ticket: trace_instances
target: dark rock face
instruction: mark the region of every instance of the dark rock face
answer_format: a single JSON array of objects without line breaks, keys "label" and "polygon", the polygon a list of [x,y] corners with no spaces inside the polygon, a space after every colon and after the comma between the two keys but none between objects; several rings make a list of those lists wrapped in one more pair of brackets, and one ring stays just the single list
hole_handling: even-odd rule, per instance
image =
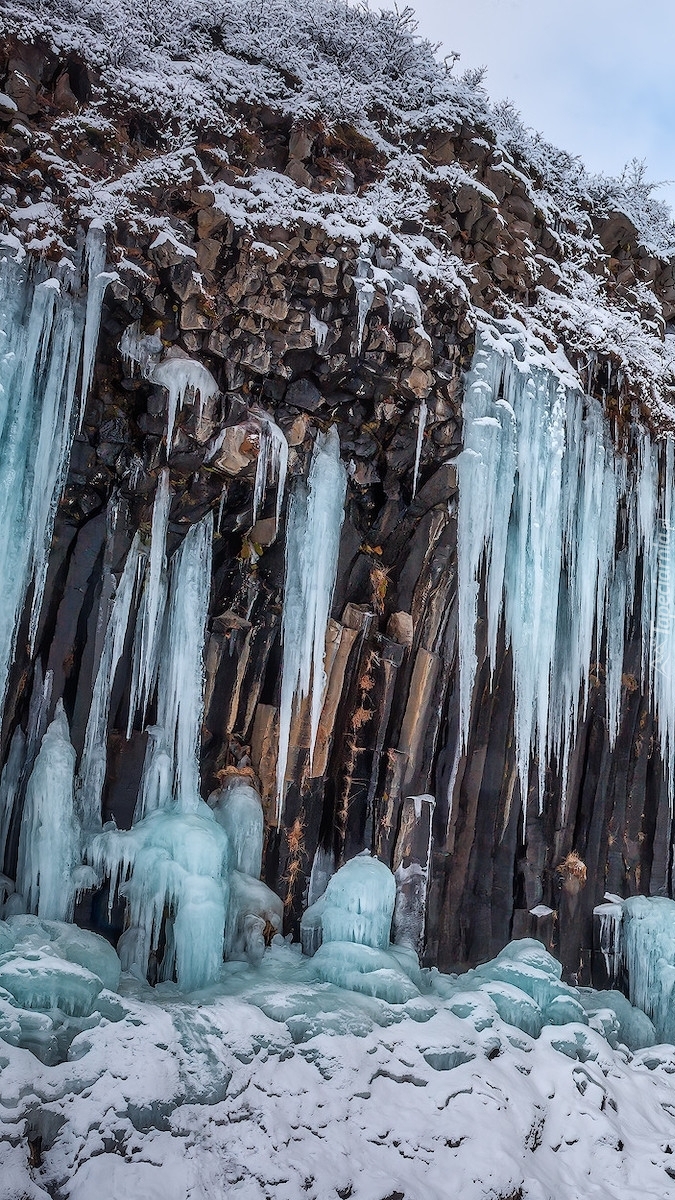
[{"label": "dark rock face", "polygon": [[[151,211],[165,218],[189,256],[120,220],[108,245],[118,276],[106,293],[94,384],[59,510],[36,654],[32,661],[21,637],[2,728],[5,753],[16,724],[25,724],[37,664],[54,672],[52,705],[63,698],[77,752],[81,751],[110,585],[137,529],[148,533],[158,473],[168,463],[172,494],[168,553],[209,509],[217,515],[209,627],[205,652],[206,699],[202,746],[202,791],[206,797],[232,768],[254,774],[269,817],[263,876],[283,898],[288,928],[296,932],[316,851],[331,852],[337,865],[367,846],[393,867],[420,866],[426,899],[425,958],[449,971],[491,958],[512,936],[540,935],[562,958],[567,975],[588,983],[594,968],[592,910],[606,891],[671,893],[671,818],[649,710],[635,682],[639,652],[636,632],[626,652],[621,733],[614,751],[608,750],[602,680],[596,678],[573,758],[570,790],[563,810],[559,782],[550,772],[541,814],[534,786],[522,804],[514,757],[510,661],[503,648],[491,688],[486,662],[478,670],[468,751],[457,756],[458,700],[456,504],[462,381],[473,351],[472,304],[498,315],[533,289],[532,263],[541,258],[544,285],[554,288],[560,244],[522,182],[462,125],[449,133],[430,132],[424,149],[431,161],[470,167],[477,182],[432,197],[433,217],[463,264],[473,267],[468,286],[424,295],[424,337],[412,319],[390,322],[385,296],[376,293],[357,347],[356,249],[307,219],[268,228],[255,238],[226,217],[200,174],[152,192]],[[316,753],[310,770],[306,711],[294,719],[284,820],[274,824],[274,796],[284,570],[282,529],[274,541],[272,492],[253,529],[252,502],[261,410],[273,417],[289,441],[291,482],[306,471],[316,431],[336,424],[350,477],[333,612],[327,635],[328,682]],[[48,136],[54,116],[87,103],[93,81],[84,63],[9,44],[4,53],[3,85],[25,122]],[[178,412],[174,445],[166,447],[166,394],[123,363],[118,342],[134,321],[143,333],[207,365],[221,392],[201,413],[190,403]],[[254,111],[235,149],[247,172],[264,165],[315,191],[324,186],[325,131],[280,123]],[[131,669],[128,645],[115,677],[103,813],[129,827],[147,738],[141,727],[125,737]],[[668,316],[675,314],[671,266],[649,257],[617,215],[598,224],[598,271],[609,271],[621,289],[647,272]],[[162,141],[150,118],[137,114],[117,122],[114,154],[75,137],[59,150],[103,176],[122,149],[127,160],[148,161]],[[36,154],[12,125],[3,142],[3,170],[29,197]],[[353,131],[342,130],[343,186],[347,195],[379,169]],[[427,409],[416,495],[413,484],[420,403]],[[80,918],[96,922],[104,907],[96,896]],[[213,145],[201,148],[202,165],[217,160]],[[419,907],[421,892],[409,889],[409,908]],[[13,871],[14,838],[4,868]],[[411,798],[433,795],[436,807]],[[64,202],[66,184],[52,180]]]}]

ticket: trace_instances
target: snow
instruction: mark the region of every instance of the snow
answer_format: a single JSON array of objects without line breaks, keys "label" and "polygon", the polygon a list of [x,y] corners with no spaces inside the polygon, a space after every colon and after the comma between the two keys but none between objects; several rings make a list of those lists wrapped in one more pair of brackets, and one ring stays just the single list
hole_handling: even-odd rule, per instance
[{"label": "snow", "polygon": [[[672,1046],[630,1050],[618,1040],[620,1024],[611,1007],[613,993],[592,996],[570,989],[586,1019],[544,1027],[537,1038],[500,1016],[494,997],[507,997],[509,984],[477,991],[474,977],[447,977],[425,972],[425,993],[398,1005],[317,981],[312,964],[279,938],[256,968],[238,961],[224,966],[221,984],[201,993],[199,1005],[189,1004],[165,983],[154,990],[124,975],[117,995],[104,989],[82,1006],[93,1004],[90,1017],[72,1018],[59,1054],[44,1066],[24,1044],[47,1037],[18,1022],[64,1019],[8,1004],[15,1017],[14,1040],[0,1043],[4,1066],[0,1080],[0,1147],[3,1195],[41,1197],[59,1187],[70,1197],[144,1196],[294,1200],[300,1195],[319,1200],[345,1193],[359,1200],[380,1200],[398,1191],[408,1200],[446,1200],[450,1180],[453,1194],[475,1200],[521,1193],[528,1200],[592,1195],[600,1200],[661,1200],[672,1191]],[[510,957],[555,981],[556,969],[541,945],[521,942]],[[25,1129],[42,1138],[40,1167],[29,1167]],[[529,997],[523,991],[512,1015],[525,1023]],[[44,938],[45,979],[50,965],[48,940]]]}]

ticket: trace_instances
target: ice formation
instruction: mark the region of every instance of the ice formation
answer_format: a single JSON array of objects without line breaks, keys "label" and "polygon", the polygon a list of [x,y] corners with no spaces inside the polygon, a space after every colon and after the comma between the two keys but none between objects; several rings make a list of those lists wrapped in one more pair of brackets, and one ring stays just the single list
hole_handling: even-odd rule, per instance
[{"label": "ice formation", "polygon": [[285,587],[282,623],[283,664],[279,718],[279,745],[277,765],[277,817],[281,814],[292,719],[296,705],[310,698],[310,762],[315,745],[324,690],[325,637],[337,572],[340,533],[343,521],[346,490],[346,473],[340,458],[340,444],[337,430],[332,426],[326,434],[318,434],[313,453],[307,483],[298,481],[290,500],[287,524],[285,552]]},{"label": "ice formation", "polygon": [[16,885],[29,910],[46,919],[64,921],[72,920],[75,896],[74,870],[81,860],[81,830],[75,813],[74,798],[75,752],[70,741],[70,732],[62,701],[58,701],[54,720],[45,733],[27,786],[20,833]]},{"label": "ice formation", "polygon": [[89,269],[91,286],[85,308],[79,274],[58,266],[54,275],[48,276],[45,267],[25,258],[20,262],[5,256],[0,261],[0,510],[3,515],[3,536],[0,551],[0,575],[3,580],[3,602],[0,612],[0,707],[4,699],[20,616],[29,585],[33,583],[30,631],[31,643],[36,635],[46,575],[48,553],[56,508],[65,480],[77,415],[75,405],[79,366],[83,357],[81,394],[84,402],[90,378],[103,294],[110,277],[100,270],[105,261],[105,242],[101,230],[92,226],[87,236],[85,256]]},{"label": "ice formation", "polygon": [[158,365],[163,349],[163,343],[158,334],[144,334],[141,329],[140,321],[136,321],[127,327],[122,334],[119,347],[123,362],[132,376],[138,366],[141,376],[147,376],[153,367]]},{"label": "ice formation", "polygon": [[108,284],[118,278],[117,272],[105,272],[106,254],[106,241],[105,228],[97,219],[90,223],[85,250],[85,261],[87,276],[87,292],[82,359],[82,381],[80,397],[79,425],[81,429],[86,402],[93,376],[103,300]]},{"label": "ice formation", "polygon": [[148,705],[156,682],[167,592],[166,541],[171,500],[168,468],[160,472],[153,509],[150,550],[147,562],[139,610],[136,621],[132,660],[132,677],[127,730],[129,737],[136,716],[140,713],[141,723],[145,722]]},{"label": "ice formation", "polygon": [[200,806],[198,756],[202,724],[204,679],[203,650],[211,583],[211,567],[213,520],[210,512],[200,523],[192,525],[172,560],[164,640],[160,652],[157,697],[157,723],[163,729],[165,747],[173,764],[173,797],[179,809],[187,812]]},{"label": "ice formation", "polygon": [[276,498],[275,521],[278,529],[283,502],[288,464],[288,443],[282,431],[267,414],[261,414],[261,434],[254,486],[253,509],[253,522],[254,526],[262,509],[268,478],[271,477],[276,486]]},{"label": "ice formation", "polygon": [[419,405],[415,456],[412,491],[412,498],[416,495],[419,476],[419,472],[424,435],[428,413],[428,409],[425,401],[421,400]]},{"label": "ice formation", "polygon": [[[130,927],[140,930],[147,954],[155,954],[161,937],[166,942],[159,966],[160,978],[171,979],[175,970],[180,986],[190,991],[215,978],[222,962],[224,925],[227,908],[229,853],[227,836],[199,795],[198,749],[203,705],[203,648],[211,578],[212,517],[210,513],[199,523],[192,526],[172,559],[166,617],[160,650],[157,705],[158,725],[149,738],[136,820],[131,830],[104,829],[92,842],[88,854],[93,866],[110,880],[110,904],[118,891],[127,901]],[[139,655],[151,663],[155,650],[147,650],[156,637],[157,624],[150,629],[146,622],[151,609],[159,611],[168,503],[168,480],[162,479],[155,507],[155,541],[145,590],[152,595],[139,614],[141,625]]]},{"label": "ice formation", "polygon": [[391,870],[365,850],[331,875],[323,894],[303,914],[300,926],[304,952],[312,955],[324,942],[354,942],[377,949],[388,949],[396,896],[396,884]]},{"label": "ice formation", "polygon": [[[158,958],[158,979],[171,980],[175,971],[179,986],[184,990],[191,991],[217,978],[223,957],[223,934],[227,909],[229,852],[227,837],[204,802],[189,812],[166,808],[153,811],[127,831],[107,829],[94,838],[90,852],[91,862],[110,882],[110,904],[118,891],[127,901],[129,926],[144,931],[146,948]],[[156,950],[163,936],[166,945],[161,959]]]},{"label": "ice formation", "polygon": [[106,752],[110,706],[116,671],[123,652],[142,555],[140,536],[137,532],[128,553],[122,574],[116,588],[103,642],[103,647],[94,685],[76,787],[78,813],[85,829],[95,829],[101,825],[101,802],[105,780],[107,757]]},{"label": "ice formation", "polygon": [[624,901],[619,936],[619,947],[628,982],[628,992],[631,1003],[644,1011],[653,1021],[658,1037],[664,1041],[675,1042],[675,901],[659,896],[648,897],[636,896]]},{"label": "ice formation", "polygon": [[[569,368],[553,364],[544,347],[527,340],[522,329],[497,323],[480,331],[464,398],[464,449],[459,458],[460,497],[458,522],[460,685],[460,726],[462,745],[467,745],[477,664],[475,631],[480,587],[485,589],[488,657],[494,670],[501,621],[513,659],[516,755],[522,802],[526,800],[531,757],[537,761],[540,803],[547,765],[554,761],[560,774],[564,803],[570,753],[588,697],[591,663],[600,662],[605,666],[607,717],[610,744],[617,738],[626,623],[634,610],[642,615],[643,682],[654,701],[663,758],[672,797],[675,778],[675,687],[673,672],[658,668],[660,660],[671,661],[675,648],[675,555],[670,532],[675,514],[673,494],[674,458],[672,438],[668,437],[662,452],[665,486],[659,490],[659,456],[646,431],[634,429],[636,469],[628,471],[628,461],[616,451],[600,404],[582,393]],[[638,595],[634,581],[641,577],[642,585]]]},{"label": "ice formation", "polygon": [[216,820],[226,831],[232,853],[232,865],[237,871],[257,879],[260,875],[263,849],[264,821],[261,799],[257,791],[245,777],[233,776],[224,787],[209,797],[209,806],[213,809]]},{"label": "ice formation", "polygon": [[209,371],[200,363],[188,358],[172,357],[150,367],[147,373],[148,379],[166,389],[168,393],[166,447],[168,456],[171,450],[176,416],[188,397],[192,396],[193,402],[198,401],[198,410],[200,417],[209,402],[216,399],[219,394],[219,388]]},{"label": "ice formation", "polygon": [[424,328],[422,304],[419,294],[412,280],[412,274],[407,268],[393,265],[377,265],[371,260],[372,248],[367,242],[363,248],[353,280],[357,299],[357,323],[356,352],[360,355],[363,345],[366,321],[378,291],[386,298],[389,324],[412,321],[416,334],[428,342],[429,338]]}]

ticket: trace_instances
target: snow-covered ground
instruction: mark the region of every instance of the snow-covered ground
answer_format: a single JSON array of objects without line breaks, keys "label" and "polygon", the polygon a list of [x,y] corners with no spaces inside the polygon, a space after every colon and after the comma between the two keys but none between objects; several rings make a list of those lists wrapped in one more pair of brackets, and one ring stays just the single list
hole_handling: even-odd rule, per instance
[{"label": "snow-covered ground", "polygon": [[[400,1006],[319,981],[312,961],[278,937],[259,967],[229,962],[217,987],[185,998],[171,983],[152,989],[127,974],[116,992],[102,991],[87,1022],[96,1024],[75,1036],[64,1060],[47,1066],[26,1048],[0,1041],[0,1197],[4,1200],[56,1196],[76,1200],[264,1200],[346,1200],[448,1200],[562,1200],[675,1196],[675,1046],[628,1050],[618,1038],[637,1044],[649,1040],[650,1022],[619,997],[568,988],[558,980],[559,967],[536,942],[513,943],[495,962],[464,977],[417,975],[417,994]],[[58,1016],[32,1010],[33,1028]],[[3,1037],[18,1040],[7,1027],[5,1002]],[[14,1009],[26,1027],[27,1010]]]}]

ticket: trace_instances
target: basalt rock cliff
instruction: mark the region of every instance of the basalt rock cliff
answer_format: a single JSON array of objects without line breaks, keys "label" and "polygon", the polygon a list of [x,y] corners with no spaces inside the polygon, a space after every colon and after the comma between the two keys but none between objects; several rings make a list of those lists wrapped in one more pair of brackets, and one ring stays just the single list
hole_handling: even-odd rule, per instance
[{"label": "basalt rock cliff", "polygon": [[[1,729],[5,757],[18,724],[27,729],[31,698],[52,671],[51,711],[61,699],[80,756],[110,602],[134,535],[148,538],[160,472],[170,470],[169,556],[206,512],[214,513],[213,566],[205,656],[206,698],[201,747],[202,794],[206,797],[233,773],[252,778],[266,805],[265,881],[283,898],[287,931],[296,931],[312,884],[366,847],[384,860],[427,913],[418,930],[426,962],[451,971],[487,960],[514,936],[537,935],[562,958],[567,976],[602,984],[606,967],[591,916],[605,894],[671,893],[672,817],[652,706],[642,679],[639,617],[628,624],[623,665],[619,736],[609,745],[602,662],[592,665],[588,703],[579,720],[565,793],[555,762],[547,764],[545,794],[539,797],[534,758],[528,795],[521,796],[514,738],[511,650],[501,634],[495,669],[489,669],[483,601],[477,622],[478,665],[466,745],[460,742],[457,515],[464,382],[482,324],[519,329],[602,403],[619,454],[633,454],[630,430],[640,420],[658,439],[673,423],[669,322],[675,318],[675,280],[669,223],[636,169],[619,181],[597,179],[521,126],[514,112],[489,106],[479,80],[437,62],[404,18],[297,2],[284,19],[238,3],[201,16],[196,7],[136,19],[129,11],[63,6],[46,22],[38,5],[0,7],[0,241],[3,256],[75,261],[92,221],[105,230],[108,273],[92,384],[56,518],[37,640],[30,652],[27,611],[19,630]],[[312,761],[307,703],[293,718],[282,815],[277,819],[275,782],[281,664],[288,495],[307,472],[316,436],[336,428],[349,480],[325,659],[327,682]],[[127,730],[132,661],[130,633],[116,667],[109,722],[103,819],[130,826],[155,710]],[[158,359],[199,361],[218,384],[205,403],[189,391],[167,443],[167,393],[142,367]],[[270,417],[289,444],[288,484],[277,531],[274,487],[253,510],[256,467]],[[107,919],[104,892],[83,892],[76,919],[113,937],[123,925],[121,906]],[[7,842],[5,875],[14,877],[22,797],[17,799]]]}]

